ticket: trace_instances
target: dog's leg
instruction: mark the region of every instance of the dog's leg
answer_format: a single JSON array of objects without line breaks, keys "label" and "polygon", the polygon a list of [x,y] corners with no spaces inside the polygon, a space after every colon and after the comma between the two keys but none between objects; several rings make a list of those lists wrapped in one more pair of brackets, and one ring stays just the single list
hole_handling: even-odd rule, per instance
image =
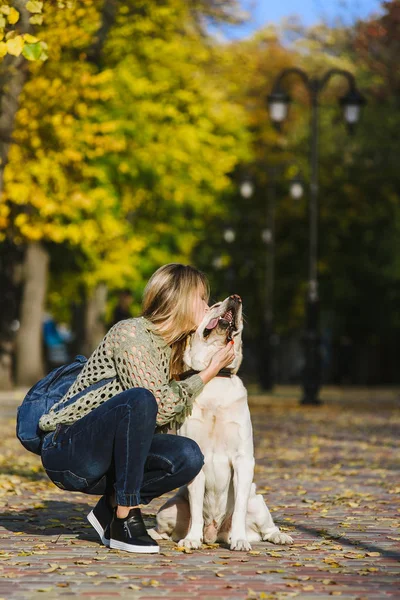
[{"label": "dog's leg", "polygon": [[180,488],[176,495],[169,499],[159,510],[156,516],[157,525],[153,536],[153,530],[149,530],[149,533],[153,539],[172,539],[176,541],[180,539],[186,535],[189,529],[190,516],[189,507],[184,488]]},{"label": "dog's leg", "polygon": [[234,492],[235,496],[234,509],[232,517],[231,541],[230,546],[230,550],[251,550],[251,546],[247,539],[246,532],[246,517],[248,502],[250,494],[254,470],[254,458],[246,456],[238,456],[233,464],[234,472]]},{"label": "dog's leg", "polygon": [[190,528],[185,538],[181,539],[178,543],[179,546],[183,546],[187,548],[197,549],[201,547],[203,536],[203,528],[204,524],[203,513],[203,507],[205,488],[205,475],[202,469],[199,474],[187,486],[190,511],[191,523]]},{"label": "dog's leg", "polygon": [[290,536],[280,531],[278,527],[275,524],[262,495],[255,493],[255,483],[253,486],[248,505],[247,524],[248,539],[255,541],[268,541],[275,544],[291,544],[293,541]]}]

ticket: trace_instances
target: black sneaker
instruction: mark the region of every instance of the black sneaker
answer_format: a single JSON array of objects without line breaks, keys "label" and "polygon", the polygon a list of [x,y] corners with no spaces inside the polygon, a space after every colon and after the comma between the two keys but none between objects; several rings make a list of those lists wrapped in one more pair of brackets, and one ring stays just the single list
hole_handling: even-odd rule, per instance
[{"label": "black sneaker", "polygon": [[110,528],[110,548],[120,550],[124,550],[129,552],[148,553],[158,553],[160,549],[158,543],[150,537],[147,531],[139,508],[132,508],[126,518],[117,518],[115,509]]},{"label": "black sneaker", "polygon": [[87,515],[87,519],[97,532],[103,544],[109,547],[110,543],[110,525],[113,515],[113,510],[107,501],[106,496],[102,496],[93,510]]}]

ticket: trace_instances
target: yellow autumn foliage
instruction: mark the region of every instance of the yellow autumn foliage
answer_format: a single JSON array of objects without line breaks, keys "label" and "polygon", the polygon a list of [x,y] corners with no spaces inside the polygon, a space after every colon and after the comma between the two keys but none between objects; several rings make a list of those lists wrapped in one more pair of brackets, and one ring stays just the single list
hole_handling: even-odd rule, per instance
[{"label": "yellow autumn foliage", "polygon": [[[210,48],[193,25],[188,8],[183,0],[171,0],[161,7],[148,2],[129,2],[121,8],[107,38],[100,65],[93,64],[87,58],[101,25],[100,2],[86,0],[75,3],[73,10],[44,5],[40,40],[47,47],[48,61],[30,63],[30,77],[23,90],[5,176],[5,188],[0,209],[0,234],[12,230],[16,241],[38,241],[65,246],[66,250],[80,257],[78,279],[90,288],[102,281],[114,288],[134,279],[141,282],[155,266],[170,260],[188,261],[201,229],[203,214],[216,214],[224,209],[218,199],[230,184],[229,176],[236,164],[248,152],[243,110],[231,101],[221,81],[213,73],[212,64],[221,50]],[[25,36],[24,41],[35,44],[37,40]]]}]

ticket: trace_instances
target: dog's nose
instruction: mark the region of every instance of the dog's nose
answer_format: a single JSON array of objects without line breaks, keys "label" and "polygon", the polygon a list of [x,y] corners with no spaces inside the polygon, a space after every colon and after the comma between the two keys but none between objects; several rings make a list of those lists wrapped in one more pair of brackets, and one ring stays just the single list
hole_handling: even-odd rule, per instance
[{"label": "dog's nose", "polygon": [[236,294],[234,294],[229,297],[232,299],[236,302],[241,303],[242,301],[240,296]]}]

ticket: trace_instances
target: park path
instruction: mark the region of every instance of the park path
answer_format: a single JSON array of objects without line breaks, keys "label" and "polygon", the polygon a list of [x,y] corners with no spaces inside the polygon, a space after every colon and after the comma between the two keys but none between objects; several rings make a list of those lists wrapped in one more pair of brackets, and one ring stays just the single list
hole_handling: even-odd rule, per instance
[{"label": "park path", "polygon": [[[323,390],[324,406],[301,408],[298,403],[299,389],[279,388],[272,396],[251,394],[251,409],[255,435],[256,481],[280,527],[292,535],[296,543],[290,547],[274,546],[268,543],[254,544],[251,552],[233,552],[219,545],[204,546],[200,551],[184,552],[171,542],[162,541],[160,556],[139,556],[111,550],[101,546],[93,529],[87,524],[85,516],[97,498],[60,491],[46,479],[39,458],[25,451],[15,437],[15,410],[22,397],[22,390],[0,394],[0,599],[47,600],[59,598],[106,599],[118,598],[154,600],[158,598],[222,600],[233,598],[247,600],[298,598],[302,600],[340,598],[344,600],[381,600],[400,597],[399,440],[399,390]],[[160,500],[145,508],[146,522],[152,526]]]}]

